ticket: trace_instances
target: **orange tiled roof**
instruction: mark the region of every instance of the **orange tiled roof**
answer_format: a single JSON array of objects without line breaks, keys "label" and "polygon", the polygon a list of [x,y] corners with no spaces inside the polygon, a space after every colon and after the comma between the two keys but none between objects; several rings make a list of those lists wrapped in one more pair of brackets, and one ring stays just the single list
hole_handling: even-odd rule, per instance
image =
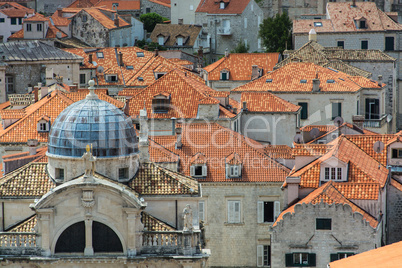
[{"label": "orange tiled roof", "polygon": [[240,103],[246,102],[248,111],[253,112],[279,112],[281,113],[286,112],[293,113],[297,113],[301,107],[286,101],[275,95],[269,92],[243,92],[241,95],[241,99]]},{"label": "orange tiled roof", "polygon": [[148,0],[151,2],[164,6],[170,8],[171,6],[171,1],[169,0]]},{"label": "orange tiled roof", "polygon": [[73,2],[66,8],[71,9],[78,9],[91,7],[95,5],[99,0],[77,0]]},{"label": "orange tiled roof", "polygon": [[[323,202],[329,204],[347,204],[351,207],[353,212],[358,212],[363,215],[363,217],[374,229],[378,225],[378,221],[372,216],[356,205],[343,195],[336,187],[337,183],[331,181],[326,183],[311,193],[306,197],[296,204],[317,204]],[[281,213],[273,225],[274,226],[283,219],[283,215],[287,213],[294,213],[294,209],[295,205],[293,205]]]},{"label": "orange tiled roof", "polygon": [[28,14],[30,14],[25,10],[21,10],[12,8],[9,8],[5,9],[0,9],[0,12],[6,15],[7,17],[12,18],[23,18]]},{"label": "orange tiled roof", "polygon": [[278,63],[280,57],[280,53],[231,53],[226,57],[224,57],[212,64],[203,68],[204,70],[208,72],[208,80],[215,81],[220,80],[220,72],[225,69],[229,71],[229,80],[234,81],[250,81],[252,78],[252,66],[256,65],[263,70],[262,75],[264,75],[273,70],[274,66]]},{"label": "orange tiled roof", "polygon": [[[377,31],[398,30],[402,30],[402,26],[395,22],[382,11],[378,9],[375,3],[371,2],[356,2],[356,6],[352,8],[352,2],[346,2],[342,3],[327,3],[327,17],[331,19],[321,20],[295,20],[293,23],[293,33],[308,33],[313,28],[317,33],[344,32],[362,32]],[[366,29],[360,29],[356,27],[355,20],[359,19],[363,16],[366,20]],[[314,26],[314,22],[322,22],[322,27]]]},{"label": "orange tiled roof", "polygon": [[39,13],[36,13],[34,16],[24,19],[24,23],[25,21],[28,22],[30,21],[37,22],[39,21],[44,22],[49,20],[43,15]]},{"label": "orange tiled roof", "polygon": [[[176,140],[176,136],[154,136],[153,140],[176,154],[180,156],[180,171],[186,175],[190,175],[190,170],[191,162],[196,154],[204,154],[207,168],[207,177],[199,179],[199,181],[208,182],[283,182],[288,174],[290,170],[267,156],[262,148],[264,147],[257,142],[247,138],[238,133],[214,123],[209,124],[197,123],[192,124],[182,124],[182,149],[176,149],[175,144]],[[241,178],[233,178],[227,179],[225,171],[225,159],[232,153],[236,153],[242,161],[242,174]]]},{"label": "orange tiled roof", "polygon": [[[356,92],[363,88],[381,89],[385,85],[379,86],[377,82],[363,77],[350,76],[342,72],[319,66],[312,63],[298,62],[292,62],[258,79],[232,90],[234,92],[254,91],[257,92],[261,91],[282,92],[312,92],[313,87],[312,80],[316,78],[320,79],[320,92]],[[301,83],[300,80],[306,80],[306,83]],[[330,79],[334,81],[332,83],[328,83]]]},{"label": "orange tiled roof", "polygon": [[170,151],[164,147],[154,141],[150,137],[149,142],[149,150],[150,158],[153,159],[153,162],[158,163],[171,163],[178,162],[180,158],[178,157],[180,156]]},{"label": "orange tiled roof", "polygon": [[320,156],[324,155],[330,151],[334,145],[330,144],[295,144],[291,154],[294,156]]},{"label": "orange tiled roof", "polygon": [[[329,158],[334,157],[345,163],[348,163],[348,182],[356,183],[376,183],[382,188],[384,186],[388,176],[388,169],[368,154],[362,149],[345,137],[341,136],[336,141],[336,145],[327,153],[318,159],[298,170],[292,172],[289,176],[294,177],[300,177],[301,179],[300,186],[304,188],[318,188],[320,184],[320,164]],[[359,135],[351,135],[355,137]]]},{"label": "orange tiled roof", "polygon": [[23,28],[18,31],[9,36],[8,39],[20,39],[24,38],[24,28]]},{"label": "orange tiled roof", "polygon": [[264,147],[264,149],[265,153],[270,157],[274,159],[282,158],[285,159],[294,159],[294,157],[292,153],[292,148],[286,145],[268,145]]},{"label": "orange tiled roof", "polygon": [[68,26],[71,22],[71,20],[66,17],[63,17],[62,15],[62,11],[57,10],[50,18],[52,19],[53,23],[56,27],[59,26]]},{"label": "orange tiled roof", "polygon": [[[166,74],[157,80],[157,81],[134,96],[127,101],[127,112],[129,115],[134,117],[139,115],[140,110],[144,108],[144,103],[149,118],[170,118],[174,117],[179,118],[197,118],[198,108],[198,104],[216,104],[220,102],[213,97],[209,97],[215,93],[215,91],[204,84],[200,78],[194,75],[175,69]],[[153,96],[157,95],[162,92],[169,93],[170,95],[170,107],[167,113],[157,113],[153,112],[152,105]],[[227,112],[227,117],[233,117],[236,115],[228,111]],[[226,109],[221,106],[222,111]]]},{"label": "orange tiled roof", "polygon": [[179,65],[182,66],[194,65],[194,63],[190,61],[182,59],[176,58],[170,58],[169,60],[174,63]]},{"label": "orange tiled roof", "polygon": [[[109,29],[114,29],[127,26],[130,26],[130,24],[128,23],[120,17],[118,18],[119,20],[119,27],[116,26],[114,22],[115,21],[111,19],[103,13],[101,12],[100,8],[85,8],[84,11],[86,12],[101,24],[106,28]],[[109,10],[107,11],[111,12],[116,13],[115,11]]]},{"label": "orange tiled roof", "polygon": [[151,231],[175,231],[176,229],[164,222],[158,219],[143,211],[142,213],[141,211],[141,222],[142,222],[144,226],[144,230]]},{"label": "orange tiled roof", "polygon": [[227,5],[224,9],[220,9],[220,3],[214,0],[204,0],[199,2],[199,4],[195,12],[203,12],[211,14],[242,14],[244,10],[247,6],[249,4],[250,0],[234,0],[226,1]]},{"label": "orange tiled roof", "polygon": [[99,7],[105,7],[108,9],[112,9],[114,3],[116,3],[118,4],[117,9],[118,11],[127,10],[140,10],[140,0],[101,0],[94,5],[94,6]]},{"label": "orange tiled roof", "polygon": [[6,2],[0,2],[0,9],[14,8],[15,9],[24,10],[29,11],[30,14],[32,14],[36,11],[35,10],[24,6],[15,2],[11,2],[4,1]]},{"label": "orange tiled roof", "polygon": [[398,242],[393,244],[388,245],[371,250],[339,260],[330,263],[329,266],[331,268],[354,268],[358,267],[371,268],[385,267],[390,268],[395,268],[399,267],[402,262],[402,253],[401,255],[402,247],[402,242]]},{"label": "orange tiled roof", "polygon": [[9,232],[35,232],[34,227],[36,226],[37,220],[36,215],[32,215],[21,223],[9,230]]}]

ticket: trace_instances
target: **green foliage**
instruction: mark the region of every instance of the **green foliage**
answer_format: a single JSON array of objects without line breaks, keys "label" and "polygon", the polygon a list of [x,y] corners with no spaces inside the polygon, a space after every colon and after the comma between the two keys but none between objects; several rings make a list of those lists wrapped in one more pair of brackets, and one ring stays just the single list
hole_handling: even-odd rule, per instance
[{"label": "green foliage", "polygon": [[262,39],[263,44],[266,48],[266,52],[278,52],[282,53],[286,49],[291,49],[292,45],[292,38],[291,34],[292,28],[292,23],[288,16],[289,15],[285,12],[280,15],[278,14],[273,18],[268,18],[264,19],[262,24],[260,26],[259,35]]},{"label": "green foliage", "polygon": [[166,48],[162,46],[155,42],[148,42],[144,40],[137,40],[135,45],[140,48],[143,49],[144,49],[145,45],[149,46],[148,47],[148,51],[153,51],[157,48],[159,51],[166,50]]},{"label": "green foliage", "polygon": [[140,17],[140,21],[143,22],[144,26],[144,28],[147,32],[151,33],[155,27],[157,23],[163,23],[163,21],[168,20],[156,13],[148,13],[146,14],[142,14]]},{"label": "green foliage", "polygon": [[230,53],[248,53],[249,47],[249,45],[246,46],[243,40],[241,40],[235,48],[234,50],[230,51]]}]

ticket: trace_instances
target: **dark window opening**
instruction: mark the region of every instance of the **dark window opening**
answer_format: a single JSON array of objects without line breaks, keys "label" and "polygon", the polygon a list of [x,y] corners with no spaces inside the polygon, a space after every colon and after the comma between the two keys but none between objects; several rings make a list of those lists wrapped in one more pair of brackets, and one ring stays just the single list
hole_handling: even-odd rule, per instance
[{"label": "dark window opening", "polygon": [[316,230],[331,230],[332,226],[331,227],[332,223],[332,219],[318,219],[317,217],[316,222]]},{"label": "dark window opening", "polygon": [[202,166],[195,166],[194,169],[194,175],[196,176],[200,176],[204,175],[202,173]]},{"label": "dark window opening", "polygon": [[285,254],[286,267],[312,267],[316,266],[316,254],[312,253],[288,253],[290,254]]},{"label": "dark window opening", "polygon": [[168,99],[153,99],[152,102],[153,111],[156,112],[160,113],[164,113],[168,112],[169,108],[170,100]]},{"label": "dark window opening", "polygon": [[17,25],[17,18],[11,18],[11,25]]},{"label": "dark window opening", "polygon": [[150,8],[146,8],[146,13],[150,13],[150,11],[151,13]]},{"label": "dark window opening", "polygon": [[37,24],[37,31],[40,32],[42,31],[42,24]]},{"label": "dark window opening", "polygon": [[95,253],[102,252],[123,252],[123,248],[120,240],[116,233],[109,227],[106,225],[99,222],[94,221],[93,224],[92,238],[93,242],[93,248]]},{"label": "dark window opening", "polygon": [[385,37],[385,50],[388,51],[393,51],[394,49],[394,37]]},{"label": "dark window opening", "polygon": [[365,29],[366,27],[366,21],[365,20],[361,20],[359,23],[359,28],[361,29]]},{"label": "dark window opening", "polygon": [[361,49],[368,49],[368,41],[366,40],[362,40],[361,43]]},{"label": "dark window opening", "polygon": [[332,120],[333,120],[337,117],[341,117],[342,115],[342,103],[332,103]]},{"label": "dark window opening", "polygon": [[58,239],[56,245],[55,249],[55,253],[71,253],[84,252],[85,246],[85,224],[83,221],[74,224],[70,226],[65,230],[63,232]]},{"label": "dark window opening", "polygon": [[301,110],[301,117],[299,118],[303,119],[307,119],[308,117],[308,103],[304,102],[299,102],[298,105],[302,107]]},{"label": "dark window opening", "polygon": [[402,158],[402,149],[392,149],[392,158]]},{"label": "dark window opening", "polygon": [[331,262],[342,259],[349,257],[354,255],[354,253],[348,252],[339,252],[341,253],[330,254],[330,262]]},{"label": "dark window opening", "polygon": [[128,178],[128,168],[119,168],[118,172],[118,176],[119,180],[129,179]]},{"label": "dark window opening", "polygon": [[344,49],[344,41],[337,41],[337,47],[340,47]]},{"label": "dark window opening", "polygon": [[264,222],[274,222],[274,202],[264,202]]},{"label": "dark window opening", "polygon": [[366,99],[365,115],[365,119],[379,119],[380,115],[379,99],[368,99],[370,98]]},{"label": "dark window opening", "polygon": [[86,74],[80,74],[80,84],[86,84]]}]

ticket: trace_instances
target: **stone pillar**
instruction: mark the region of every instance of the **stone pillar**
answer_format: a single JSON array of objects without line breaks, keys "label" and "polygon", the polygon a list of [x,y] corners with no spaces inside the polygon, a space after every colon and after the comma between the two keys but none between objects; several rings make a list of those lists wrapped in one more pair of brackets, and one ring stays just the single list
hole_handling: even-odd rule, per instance
[{"label": "stone pillar", "polygon": [[130,257],[137,255],[136,238],[136,221],[138,210],[133,208],[126,208],[125,211],[127,215],[127,256]]},{"label": "stone pillar", "polygon": [[150,157],[149,154],[148,127],[147,116],[147,112],[144,106],[144,109],[140,110],[140,124],[139,141],[140,161],[140,163],[148,162]]},{"label": "stone pillar", "polygon": [[53,213],[53,209],[39,209],[41,210],[37,210],[37,212],[39,223],[38,221],[39,228],[39,232],[41,236],[41,243],[42,255],[45,256],[49,256],[51,255],[50,244],[50,240],[51,240],[50,236],[50,232],[51,228],[50,224],[51,217]]},{"label": "stone pillar", "polygon": [[90,256],[94,255],[93,245],[92,240],[92,226],[93,222],[92,217],[87,217],[85,220],[85,244],[84,255],[86,256]]},{"label": "stone pillar", "polygon": [[295,201],[299,196],[299,185],[301,180],[300,177],[288,177],[286,178],[287,188],[287,205],[288,205]]}]

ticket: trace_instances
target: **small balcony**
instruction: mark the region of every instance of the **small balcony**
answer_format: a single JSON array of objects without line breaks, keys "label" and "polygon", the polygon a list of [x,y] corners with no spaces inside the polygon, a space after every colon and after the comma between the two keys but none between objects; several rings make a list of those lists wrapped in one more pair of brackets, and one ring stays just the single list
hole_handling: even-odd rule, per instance
[{"label": "small balcony", "polygon": [[221,27],[217,29],[218,34],[221,35],[231,35],[231,28],[227,28]]},{"label": "small balcony", "polygon": [[382,128],[387,122],[387,120],[388,114],[384,114],[378,119],[365,119],[363,126],[366,128]]}]

